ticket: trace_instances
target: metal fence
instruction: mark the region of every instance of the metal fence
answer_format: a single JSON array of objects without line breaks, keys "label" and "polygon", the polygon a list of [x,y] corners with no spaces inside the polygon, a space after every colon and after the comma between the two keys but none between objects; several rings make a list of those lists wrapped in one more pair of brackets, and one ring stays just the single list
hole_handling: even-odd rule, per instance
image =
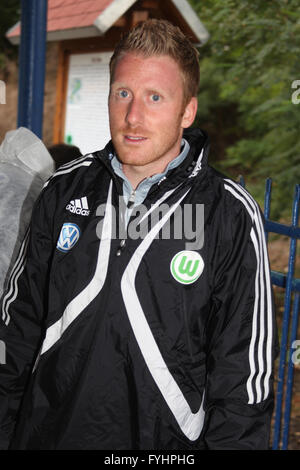
[{"label": "metal fence", "polygon": [[286,225],[270,220],[270,210],[272,181],[269,177],[266,182],[265,201],[264,207],[265,223],[265,230],[267,241],[269,232],[290,237],[290,244],[288,264],[288,270],[286,274],[275,271],[271,271],[271,277],[273,285],[285,288],[284,307],[282,322],[279,362],[276,396],[274,429],[273,442],[273,449],[288,449],[288,444],[292,398],[293,386],[295,349],[297,346],[297,334],[299,310],[300,288],[300,279],[295,278],[295,269],[297,250],[297,241],[300,237],[300,227],[298,226],[300,195],[300,185],[296,184],[292,210],[291,225]]},{"label": "metal fence", "polygon": [[[264,208],[266,241],[268,241],[268,234],[273,233],[289,237],[290,243],[287,274],[271,270],[271,275],[272,285],[285,288],[284,305],[282,324],[278,370],[276,379],[276,396],[274,416],[273,437],[272,450],[287,450],[288,446],[292,400],[295,356],[295,350],[300,343],[300,337],[297,342],[297,335],[300,299],[300,279],[295,278],[295,270],[297,251],[297,241],[300,237],[300,228],[298,225],[300,197],[300,184],[296,185],[292,209],[291,224],[287,225],[270,220],[271,195],[272,189],[272,181],[270,177],[266,181]],[[245,182],[242,175],[239,180],[240,184],[245,187]]]}]

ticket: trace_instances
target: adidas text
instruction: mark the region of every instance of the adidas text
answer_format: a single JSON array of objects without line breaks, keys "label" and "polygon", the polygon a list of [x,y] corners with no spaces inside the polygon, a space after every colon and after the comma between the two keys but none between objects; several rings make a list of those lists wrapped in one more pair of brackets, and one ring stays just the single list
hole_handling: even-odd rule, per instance
[{"label": "adidas text", "polygon": [[76,207],[71,205],[72,204],[68,204],[66,208],[66,210],[67,210],[78,215],[87,216],[90,214],[90,211],[85,209],[77,208]]}]

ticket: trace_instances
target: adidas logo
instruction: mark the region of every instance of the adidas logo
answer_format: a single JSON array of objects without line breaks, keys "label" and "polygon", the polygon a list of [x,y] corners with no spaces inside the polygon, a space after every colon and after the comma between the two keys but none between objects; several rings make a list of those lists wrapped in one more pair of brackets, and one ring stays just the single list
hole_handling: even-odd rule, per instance
[{"label": "adidas logo", "polygon": [[90,212],[88,205],[87,197],[83,197],[79,199],[71,200],[70,203],[66,206],[66,210],[70,211],[70,212],[78,215],[87,216],[91,213]]}]

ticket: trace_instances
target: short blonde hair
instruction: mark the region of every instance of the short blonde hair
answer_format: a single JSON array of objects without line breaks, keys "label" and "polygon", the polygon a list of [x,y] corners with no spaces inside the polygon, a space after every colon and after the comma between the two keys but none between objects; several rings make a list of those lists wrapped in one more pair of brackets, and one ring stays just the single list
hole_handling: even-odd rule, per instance
[{"label": "short blonde hair", "polygon": [[199,55],[198,51],[180,29],[169,22],[165,20],[155,19],[152,19],[139,23],[122,37],[115,49],[110,61],[110,79],[112,83],[116,66],[118,62],[125,54],[130,52],[139,54],[145,57],[166,55],[170,57],[179,65],[183,79],[184,105],[188,103],[192,97],[197,96],[200,78]]}]

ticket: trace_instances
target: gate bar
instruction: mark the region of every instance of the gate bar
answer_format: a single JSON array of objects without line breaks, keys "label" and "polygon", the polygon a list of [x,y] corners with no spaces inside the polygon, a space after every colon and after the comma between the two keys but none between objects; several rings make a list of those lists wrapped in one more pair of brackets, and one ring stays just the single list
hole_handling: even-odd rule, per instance
[{"label": "gate bar", "polygon": [[31,130],[40,138],[42,138],[43,108],[44,100],[45,62],[46,44],[47,16],[47,0],[21,0],[21,41],[19,53],[20,60],[19,75],[18,114],[17,127],[23,126]]}]

